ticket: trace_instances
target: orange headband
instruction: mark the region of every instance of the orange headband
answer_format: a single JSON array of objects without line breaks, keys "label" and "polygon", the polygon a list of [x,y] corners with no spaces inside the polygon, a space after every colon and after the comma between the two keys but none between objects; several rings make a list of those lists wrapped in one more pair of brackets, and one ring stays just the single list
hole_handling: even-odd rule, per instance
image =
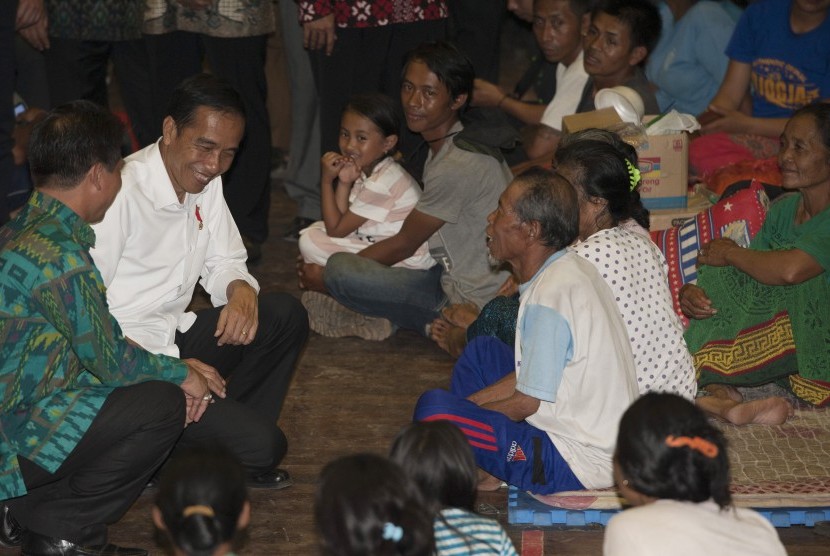
[{"label": "orange headband", "polygon": [[194,515],[203,515],[207,517],[214,517],[215,515],[214,510],[210,506],[202,505],[192,505],[185,508],[184,509],[182,514],[184,518]]},{"label": "orange headband", "polygon": [[667,436],[665,441],[667,446],[675,448],[684,447],[684,446],[697,451],[709,458],[713,458],[717,456],[719,452],[717,445],[710,441],[697,436],[693,437],[683,436],[676,437],[672,435]]}]

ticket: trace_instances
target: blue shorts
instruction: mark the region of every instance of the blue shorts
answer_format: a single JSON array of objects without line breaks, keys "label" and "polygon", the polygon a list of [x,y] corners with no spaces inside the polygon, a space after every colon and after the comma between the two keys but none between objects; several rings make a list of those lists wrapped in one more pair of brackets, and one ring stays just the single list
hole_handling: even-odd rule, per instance
[{"label": "blue shorts", "polygon": [[569,490],[581,490],[585,488],[575,476],[550,439],[547,433],[523,421],[516,423],[501,413],[483,408],[466,399],[468,395],[496,382],[513,371],[513,349],[497,339],[489,337],[478,337],[470,343],[454,368],[452,380],[452,391],[432,390],[422,395],[416,406],[414,420],[419,421],[446,420],[458,426],[466,436],[473,450],[478,465],[488,473],[523,490],[541,494],[547,494]]}]

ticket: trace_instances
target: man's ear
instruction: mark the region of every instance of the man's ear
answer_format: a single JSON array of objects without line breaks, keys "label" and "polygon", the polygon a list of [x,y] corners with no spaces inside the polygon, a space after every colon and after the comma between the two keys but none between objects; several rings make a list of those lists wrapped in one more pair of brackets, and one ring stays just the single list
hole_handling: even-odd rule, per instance
[{"label": "man's ear", "polygon": [[591,16],[590,12],[587,12],[582,15],[581,20],[581,36],[586,36],[591,23]]},{"label": "man's ear", "polygon": [[628,62],[630,66],[635,66],[641,63],[646,58],[648,54],[648,50],[643,46],[638,46],[633,48],[629,56]]},{"label": "man's ear", "polygon": [[96,191],[100,191],[102,188],[102,175],[105,169],[103,163],[97,162],[91,166],[87,173],[87,181]]},{"label": "man's ear", "polygon": [[172,140],[176,137],[177,133],[177,129],[175,121],[171,116],[166,116],[163,121],[163,128],[162,140],[164,145],[169,145]]},{"label": "man's ear", "polygon": [[526,227],[528,240],[530,244],[536,242],[541,235],[541,222],[533,220],[535,221],[526,222],[524,223]]},{"label": "man's ear", "polygon": [[469,96],[466,92],[457,96],[453,101],[451,105],[451,110],[458,110],[465,105]]}]

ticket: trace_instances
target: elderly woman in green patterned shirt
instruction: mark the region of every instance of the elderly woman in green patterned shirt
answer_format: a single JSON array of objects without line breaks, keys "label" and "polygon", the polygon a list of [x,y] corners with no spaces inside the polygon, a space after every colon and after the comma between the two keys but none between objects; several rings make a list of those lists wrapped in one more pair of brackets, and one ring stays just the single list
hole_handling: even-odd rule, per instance
[{"label": "elderly woman in green patterned shirt", "polygon": [[749,248],[741,248],[728,239],[717,239],[701,248],[698,260],[701,265],[698,284],[684,286],[680,294],[681,308],[693,320],[684,336],[694,357],[699,383],[710,395],[698,399],[698,405],[710,413],[734,423],[781,424],[792,414],[792,405],[782,396],[745,402],[737,388],[776,383],[799,399],[816,406],[826,406],[830,401],[830,249],[830,104],[818,103],[799,109],[788,122],[782,135],[779,158],[784,188],[796,191],[773,204],[761,229]]}]

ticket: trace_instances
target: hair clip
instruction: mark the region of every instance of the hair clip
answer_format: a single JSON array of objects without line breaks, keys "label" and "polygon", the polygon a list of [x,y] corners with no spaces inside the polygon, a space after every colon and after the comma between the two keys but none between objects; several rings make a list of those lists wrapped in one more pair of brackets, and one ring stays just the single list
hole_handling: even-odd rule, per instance
[{"label": "hair clip", "polygon": [[211,518],[215,516],[214,510],[210,506],[204,505],[192,505],[184,508],[182,515],[185,518],[189,517],[193,515],[202,515]]},{"label": "hair clip", "polygon": [[383,534],[383,540],[390,540],[396,543],[400,541],[403,535],[403,531],[401,527],[397,526],[390,522],[384,523]]},{"label": "hair clip", "polygon": [[667,446],[675,448],[684,447],[684,446],[697,451],[709,458],[713,458],[717,456],[719,452],[718,446],[712,442],[697,436],[693,437],[683,436],[676,437],[672,435],[666,437],[665,442]]},{"label": "hair clip", "polygon": [[641,174],[638,168],[637,168],[626,158],[625,161],[628,171],[630,182],[630,190],[632,191],[636,188],[639,183],[641,179]]}]

